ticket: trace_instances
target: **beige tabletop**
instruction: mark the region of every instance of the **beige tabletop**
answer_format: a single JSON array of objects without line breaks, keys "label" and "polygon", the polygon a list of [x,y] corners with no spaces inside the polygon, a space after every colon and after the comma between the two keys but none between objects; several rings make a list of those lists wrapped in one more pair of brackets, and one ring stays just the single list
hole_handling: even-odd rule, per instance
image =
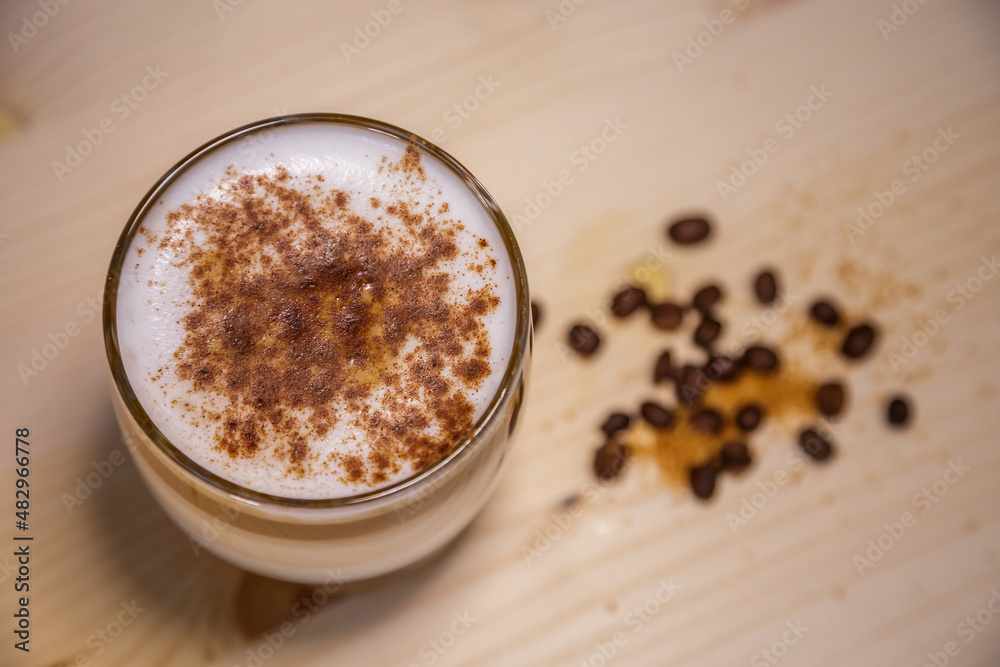
[{"label": "beige tabletop", "polygon": [[[6,665],[811,665],[1000,665],[1000,279],[1000,5],[990,0],[744,0],[484,2],[397,0],[347,2],[32,0],[5,2],[0,10],[0,227],[3,454],[0,458],[0,664]],[[479,177],[514,222],[543,320],[536,333],[528,402],[501,484],[485,510],[452,548],[426,567],[348,595],[259,580],[193,548],[149,496],[119,435],[111,408],[98,310],[110,251],[133,207],[166,168],[207,139],[259,118],[303,111],[338,111],[386,120],[439,143]],[[743,476],[725,479],[707,505],[659,479],[651,462],[639,460],[615,486],[596,486],[589,470],[606,413],[670,394],[647,379],[663,335],[638,322],[605,322],[608,294],[645,266],[664,295],[684,298],[707,279],[728,286],[726,344],[753,335],[772,341],[820,294],[834,294],[851,317],[872,317],[881,325],[880,345],[870,360],[849,366],[830,354],[817,356],[817,370],[849,379],[850,409],[836,425],[838,457],[827,465],[789,469],[795,433],[774,423],[755,438],[756,464]],[[764,263],[777,267],[793,303],[774,328],[754,324],[748,281]],[[680,250],[664,237],[664,221],[687,211],[706,211],[717,225],[706,246]],[[31,496],[27,531],[15,527],[16,428],[28,428]],[[570,324],[596,319],[605,341],[594,359],[580,361],[562,346]],[[893,432],[883,420],[885,398],[898,390],[913,397],[917,417],[910,428]],[[30,653],[15,649],[20,597],[27,598]],[[17,547],[31,544],[21,593]],[[570,511],[561,502],[576,493],[585,499]]]}]

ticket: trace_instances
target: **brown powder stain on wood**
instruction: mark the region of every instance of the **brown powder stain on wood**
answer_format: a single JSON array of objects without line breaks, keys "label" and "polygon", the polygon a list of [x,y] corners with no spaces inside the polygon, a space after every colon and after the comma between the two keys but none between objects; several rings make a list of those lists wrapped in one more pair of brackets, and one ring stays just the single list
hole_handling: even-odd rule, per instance
[{"label": "brown powder stain on wood", "polygon": [[[747,370],[730,382],[712,382],[699,403],[693,406],[679,404],[674,407],[674,421],[670,428],[660,431],[642,420],[619,437],[632,446],[637,455],[651,457],[656,463],[665,480],[682,487],[688,487],[690,469],[716,460],[723,445],[730,441],[746,441],[749,437],[735,425],[735,414],[746,405],[754,404],[762,409],[764,422],[777,423],[786,428],[798,423],[806,416],[815,414],[815,394],[817,383],[786,363],[777,372],[765,373]],[[707,408],[717,410],[723,418],[723,428],[717,433],[708,433],[697,428],[690,421],[694,414]]]},{"label": "brown powder stain on wood", "polygon": [[868,313],[892,307],[901,302],[919,300],[925,293],[920,283],[898,277],[898,269],[873,267],[851,259],[842,259],[836,266],[837,279],[844,293],[862,296],[865,300],[862,306]]}]

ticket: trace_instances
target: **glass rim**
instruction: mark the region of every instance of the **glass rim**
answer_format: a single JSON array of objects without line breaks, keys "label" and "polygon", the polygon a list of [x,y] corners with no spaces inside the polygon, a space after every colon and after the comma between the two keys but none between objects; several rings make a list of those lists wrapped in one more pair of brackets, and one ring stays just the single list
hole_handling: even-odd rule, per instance
[{"label": "glass rim", "polygon": [[[215,137],[192,151],[168,169],[145,194],[131,214],[117,242],[107,273],[103,307],[103,329],[106,352],[114,384],[130,415],[161,453],[187,473],[217,490],[255,504],[285,507],[330,508],[368,503],[402,493],[433,477],[440,471],[468,455],[474,443],[501,413],[514,394],[523,372],[523,363],[527,356],[530,333],[530,307],[526,268],[510,224],[493,198],[471,172],[443,149],[411,132],[394,125],[361,116],[321,112],[313,112],[276,116],[247,124]],[[515,333],[509,359],[500,384],[483,413],[468,431],[455,442],[448,452],[434,462],[406,477],[383,487],[353,495],[330,498],[294,498],[255,491],[239,485],[203,467],[178,448],[160,431],[136,396],[125,370],[119,347],[117,325],[117,290],[126,254],[150,207],[177,178],[207,155],[223,146],[258,132],[287,125],[311,123],[345,125],[385,134],[420,148],[457,176],[481,203],[499,233],[510,261],[515,290],[516,310]]]}]

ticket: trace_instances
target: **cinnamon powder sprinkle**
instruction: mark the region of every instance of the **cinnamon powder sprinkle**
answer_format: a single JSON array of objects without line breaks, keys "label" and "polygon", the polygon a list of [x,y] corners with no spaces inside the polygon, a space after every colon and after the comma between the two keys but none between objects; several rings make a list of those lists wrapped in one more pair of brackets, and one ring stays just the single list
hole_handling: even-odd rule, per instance
[{"label": "cinnamon powder sprinkle", "polygon": [[[445,455],[471,426],[475,408],[466,396],[490,375],[490,343],[482,318],[497,309],[500,300],[491,286],[457,295],[445,263],[458,257],[462,222],[444,216],[448,206],[417,206],[404,185],[426,182],[418,151],[410,146],[397,164],[383,161],[387,169],[403,177],[396,201],[371,199],[363,216],[354,210],[349,193],[325,187],[319,175],[294,179],[281,165],[271,174],[249,175],[229,168],[220,187],[224,197],[202,197],[167,214],[167,232],[155,243],[178,258],[175,265],[189,270],[190,309],[181,321],[186,336],[173,356],[176,376],[194,392],[206,392],[222,400],[190,402],[200,428],[214,434],[215,448],[234,460],[251,459],[268,451],[287,466],[276,474],[302,477],[312,470],[336,470],[347,484],[382,484],[408,466],[416,472]],[[338,453],[313,444],[337,426],[338,416],[355,415],[352,427],[370,446],[369,453]],[[472,239],[478,263],[490,261],[488,245]]]}]

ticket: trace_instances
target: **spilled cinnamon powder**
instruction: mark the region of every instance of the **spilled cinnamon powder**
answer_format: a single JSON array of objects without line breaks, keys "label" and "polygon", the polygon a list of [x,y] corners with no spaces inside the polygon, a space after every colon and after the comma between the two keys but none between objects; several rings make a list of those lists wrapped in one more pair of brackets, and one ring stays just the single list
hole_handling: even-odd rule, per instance
[{"label": "spilled cinnamon powder", "polygon": [[[814,398],[817,382],[806,374],[786,363],[775,372],[765,374],[747,370],[730,382],[711,382],[703,397],[693,406],[679,404],[673,410],[674,420],[671,429],[657,430],[642,420],[616,437],[632,446],[636,455],[653,458],[665,480],[678,486],[688,486],[690,469],[710,464],[717,460],[725,442],[746,441],[749,435],[740,430],[735,423],[735,416],[740,409],[748,405],[757,405],[762,408],[764,421],[782,423],[786,428],[811,417],[815,411]],[[694,414],[707,408],[715,410],[723,417],[721,429],[715,433],[707,433],[692,424],[691,419]]]}]

